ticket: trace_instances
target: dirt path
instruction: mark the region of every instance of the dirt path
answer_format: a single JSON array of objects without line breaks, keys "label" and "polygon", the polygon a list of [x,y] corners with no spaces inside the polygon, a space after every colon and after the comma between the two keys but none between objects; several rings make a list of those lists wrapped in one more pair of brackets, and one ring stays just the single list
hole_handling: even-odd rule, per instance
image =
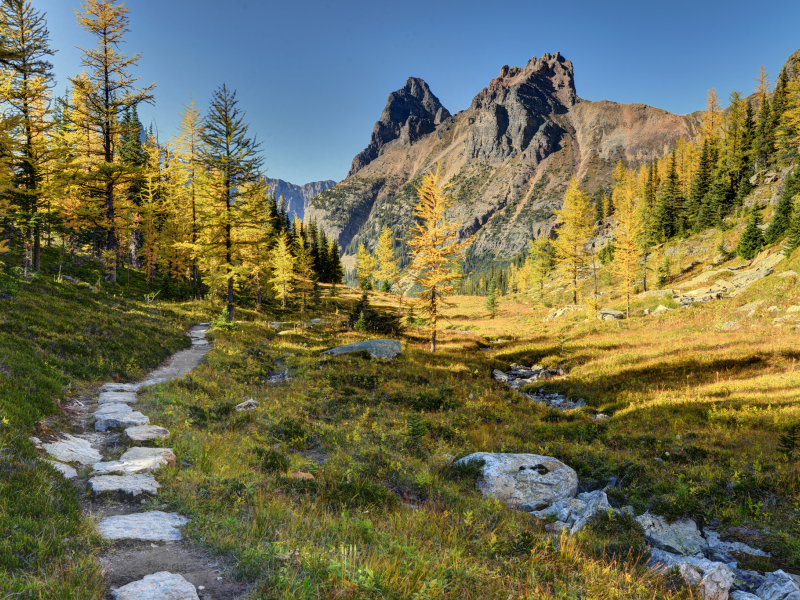
[{"label": "dirt path", "polygon": [[192,548],[183,539],[179,529],[189,520],[181,515],[163,512],[167,505],[160,505],[157,498],[157,469],[164,465],[174,463],[175,457],[170,448],[153,448],[151,439],[168,439],[169,433],[136,410],[138,389],[179,378],[196,367],[211,347],[204,337],[209,325],[200,324],[189,331],[193,346],[175,354],[137,384],[104,384],[99,393],[78,398],[64,410],[72,425],[71,434],[53,433],[32,440],[53,459],[52,463],[86,493],[83,508],[85,516],[96,521],[99,533],[113,544],[100,558],[106,571],[109,599],[126,600],[165,598],[172,600],[230,600],[242,596],[247,588],[224,578],[217,563],[207,555]]}]

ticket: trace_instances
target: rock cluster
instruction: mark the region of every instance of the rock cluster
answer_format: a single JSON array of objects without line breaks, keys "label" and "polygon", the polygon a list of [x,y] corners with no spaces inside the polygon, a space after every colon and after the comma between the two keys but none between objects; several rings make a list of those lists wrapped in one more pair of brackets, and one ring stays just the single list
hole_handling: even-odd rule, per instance
[{"label": "rock cluster", "polygon": [[345,345],[324,351],[321,354],[334,355],[367,351],[372,358],[377,358],[390,359],[394,358],[402,352],[402,346],[400,342],[396,340],[384,339],[378,340],[368,340]]},{"label": "rock cluster", "polygon": [[626,507],[620,510],[615,509],[610,505],[605,491],[598,490],[591,492],[581,493],[575,498],[562,500],[554,503],[549,507],[543,510],[532,512],[534,516],[544,519],[550,516],[555,516],[557,520],[547,525],[546,529],[553,532],[559,533],[565,530],[570,534],[574,534],[582,529],[595,514],[611,511],[616,514],[623,512],[633,514],[633,507]]},{"label": "rock cluster", "polygon": [[563,411],[586,407],[585,399],[573,400],[559,393],[547,393],[543,388],[536,392],[520,392],[521,388],[526,385],[566,374],[562,368],[554,369],[547,369],[537,365],[528,367],[514,363],[510,366],[510,370],[506,372],[494,370],[492,374],[495,380],[508,386],[530,400],[554,409]]}]

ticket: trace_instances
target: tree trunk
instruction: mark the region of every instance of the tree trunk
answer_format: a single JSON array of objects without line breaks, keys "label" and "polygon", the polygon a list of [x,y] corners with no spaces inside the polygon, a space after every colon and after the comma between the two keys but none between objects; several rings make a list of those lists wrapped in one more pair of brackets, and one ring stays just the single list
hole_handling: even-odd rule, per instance
[{"label": "tree trunk", "polygon": [[434,353],[436,352],[436,331],[435,324],[431,334],[431,352]]},{"label": "tree trunk", "polygon": [[257,302],[256,311],[260,313],[262,302],[262,294],[260,284],[260,279],[258,271],[256,274],[257,294]]}]

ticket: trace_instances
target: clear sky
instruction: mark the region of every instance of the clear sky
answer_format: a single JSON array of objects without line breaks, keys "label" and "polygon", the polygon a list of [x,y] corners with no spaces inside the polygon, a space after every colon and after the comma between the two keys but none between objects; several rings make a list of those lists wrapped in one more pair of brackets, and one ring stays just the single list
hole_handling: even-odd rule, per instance
[{"label": "clear sky", "polygon": [[[268,175],[299,184],[317,180],[344,178],[354,156],[363,149],[391,91],[401,88],[409,76],[422,77],[452,114],[468,107],[473,96],[497,76],[503,64],[523,66],[530,57],[558,51],[574,63],[578,96],[587,99],[645,103],[680,114],[702,109],[707,89],[715,87],[724,99],[732,89],[750,93],[761,62],[776,77],[786,58],[800,47],[800,0],[772,0],[754,3],[737,0],[651,1],[537,1],[411,0],[388,2],[377,0],[294,0],[270,2],[251,0],[127,0],[132,25],[125,52],[143,54],[135,73],[148,83],[156,80],[156,105],[139,111],[146,126],[154,120],[161,136],[168,137],[176,130],[179,112],[191,93],[204,111],[215,87],[223,83],[237,90],[240,105],[262,145]],[[91,46],[94,41],[77,27],[72,9],[80,0],[32,0],[36,7],[47,12],[53,47],[60,51],[54,58],[60,94],[68,77],[79,71],[80,54],[75,45]]]}]

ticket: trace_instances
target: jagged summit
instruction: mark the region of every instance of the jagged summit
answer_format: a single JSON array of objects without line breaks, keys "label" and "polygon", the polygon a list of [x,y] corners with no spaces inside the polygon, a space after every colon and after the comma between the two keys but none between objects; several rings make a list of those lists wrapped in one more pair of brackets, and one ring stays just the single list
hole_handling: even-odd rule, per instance
[{"label": "jagged summit", "polygon": [[411,144],[424,135],[433,132],[438,124],[450,117],[450,113],[431,91],[427,83],[419,78],[410,77],[402,88],[389,94],[387,103],[379,119],[374,126],[369,145],[354,158],[348,177],[354,174],[377,158],[383,146],[396,139],[400,139],[407,144]]}]

